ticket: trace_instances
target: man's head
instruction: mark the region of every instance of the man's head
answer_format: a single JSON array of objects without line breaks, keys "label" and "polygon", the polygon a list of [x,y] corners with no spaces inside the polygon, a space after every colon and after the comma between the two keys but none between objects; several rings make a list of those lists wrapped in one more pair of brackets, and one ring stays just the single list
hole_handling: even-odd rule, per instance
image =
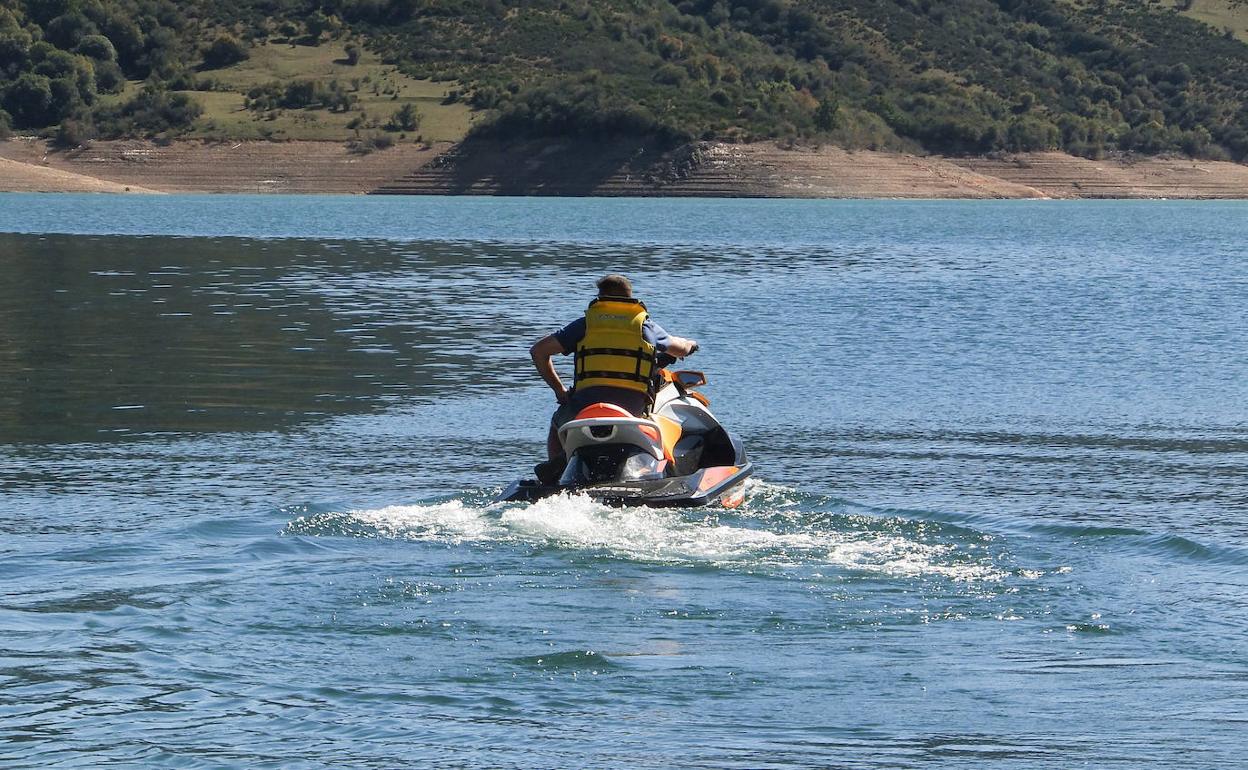
[{"label": "man's head", "polygon": [[597,285],[599,297],[613,297],[632,298],[632,286],[630,281],[624,276],[617,274],[610,274],[597,281]]}]

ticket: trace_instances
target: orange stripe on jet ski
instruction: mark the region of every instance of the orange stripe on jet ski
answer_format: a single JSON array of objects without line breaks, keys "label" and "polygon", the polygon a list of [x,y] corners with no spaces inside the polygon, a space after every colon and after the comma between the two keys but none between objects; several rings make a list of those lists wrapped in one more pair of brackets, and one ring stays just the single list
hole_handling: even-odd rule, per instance
[{"label": "orange stripe on jet ski", "polygon": [[744,484],[732,492],[723,496],[720,501],[724,508],[734,509],[740,506],[744,503]]},{"label": "orange stripe on jet ski", "polygon": [[575,419],[600,418],[626,417],[630,418],[633,416],[628,410],[616,405],[608,403],[594,403],[582,409],[576,414]]},{"label": "orange stripe on jet ski", "polygon": [[662,444],[665,457],[670,461],[674,463],[674,447],[681,437],[682,429],[680,423],[670,419],[661,415],[656,415],[656,422],[659,424],[662,436]]},{"label": "orange stripe on jet ski", "polygon": [[705,491],[717,485],[738,472],[739,469],[735,466],[719,466],[708,468],[705,470],[699,483],[699,491]]}]

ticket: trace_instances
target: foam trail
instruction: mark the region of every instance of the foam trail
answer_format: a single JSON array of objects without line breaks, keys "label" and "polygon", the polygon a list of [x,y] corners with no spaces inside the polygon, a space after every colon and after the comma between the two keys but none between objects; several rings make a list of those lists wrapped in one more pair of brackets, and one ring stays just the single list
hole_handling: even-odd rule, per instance
[{"label": "foam trail", "polygon": [[525,505],[472,506],[458,500],[429,505],[396,506],[307,517],[292,522],[288,531],[299,534],[336,534],[447,542],[504,542],[552,545],[568,549],[604,551],[613,557],[648,562],[746,568],[828,567],[898,576],[938,575],[957,580],[998,580],[1007,576],[983,550],[946,543],[924,542],[908,535],[850,526],[824,527],[782,532],[721,522],[717,516],[667,509],[609,507],[582,495],[558,495]]},{"label": "foam trail", "polygon": [[485,509],[468,506],[458,499],[434,505],[390,506],[375,510],[353,511],[348,514],[360,522],[375,527],[381,534],[392,537],[404,537],[415,539],[476,541],[494,539],[499,536],[499,527],[485,513]]}]

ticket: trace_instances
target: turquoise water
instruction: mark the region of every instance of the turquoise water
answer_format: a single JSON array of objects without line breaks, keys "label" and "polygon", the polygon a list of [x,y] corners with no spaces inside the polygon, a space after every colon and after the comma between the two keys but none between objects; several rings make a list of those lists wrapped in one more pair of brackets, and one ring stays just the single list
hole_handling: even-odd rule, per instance
[{"label": "turquoise water", "polygon": [[[1243,767],[1248,701],[1248,204],[1149,202],[887,202],[0,195],[0,767],[848,767]],[[714,411],[744,438],[759,473],[737,512],[607,509],[577,497],[499,507],[490,497],[537,460],[552,399],[527,362],[528,344],[580,312],[598,275],[623,270],[667,329],[699,340]]]}]

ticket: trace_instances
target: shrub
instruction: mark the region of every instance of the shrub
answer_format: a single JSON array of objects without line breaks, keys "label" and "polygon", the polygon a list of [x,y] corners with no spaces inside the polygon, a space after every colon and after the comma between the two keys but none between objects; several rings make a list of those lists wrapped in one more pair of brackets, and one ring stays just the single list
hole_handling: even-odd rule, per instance
[{"label": "shrub", "polygon": [[95,137],[95,129],[90,120],[65,119],[58,127],[53,139],[55,145],[62,148],[70,149],[84,145]]},{"label": "shrub", "polygon": [[311,109],[319,107],[336,112],[344,112],[350,109],[357,100],[356,96],[347,92],[337,80],[331,81],[327,86],[318,81],[307,80],[288,83],[284,86],[278,82],[273,82],[252,88],[247,94],[246,107],[254,111],[266,111],[276,109]]},{"label": "shrub", "polygon": [[1202,126],[1197,126],[1194,130],[1184,133],[1182,140],[1182,145],[1184,152],[1193,157],[1199,157],[1207,154],[1212,140],[1210,132]]},{"label": "shrub", "polygon": [[332,27],[329,18],[319,9],[314,11],[305,18],[305,27],[307,31],[307,35],[315,42],[311,44],[316,45],[316,43],[324,32]]},{"label": "shrub", "polygon": [[202,112],[202,106],[188,95],[169,92],[149,85],[132,99],[121,105],[98,109],[95,114],[99,136],[118,137],[142,133],[153,134],[161,132],[185,130]]},{"label": "shrub", "polygon": [[414,131],[419,127],[421,120],[421,115],[412,104],[409,103],[404,105],[393,113],[385,128],[389,131]]},{"label": "shrub", "polygon": [[825,132],[834,130],[838,125],[838,117],[839,105],[836,99],[832,97],[825,97],[819,104],[814,116],[814,121],[816,128]]},{"label": "shrub", "polygon": [[679,86],[686,80],[686,72],[683,68],[670,64],[665,64],[657,70],[653,78],[654,82],[665,85],[674,86]]},{"label": "shrub", "polygon": [[353,140],[347,144],[348,150],[353,153],[363,155],[368,154],[376,150],[382,150],[387,149],[393,146],[395,142],[394,138],[386,134],[377,134],[362,140]]},{"label": "shrub", "polygon": [[205,67],[214,69],[228,66],[245,60],[249,58],[249,54],[245,46],[235,38],[227,35],[220,35],[202,52]]},{"label": "shrub", "polygon": [[318,84],[314,81],[300,81],[287,84],[280,105],[286,108],[304,108],[317,102]]},{"label": "shrub", "polygon": [[1060,134],[1058,127],[1047,121],[1031,116],[1023,116],[1011,121],[1006,131],[1006,142],[1008,150],[1022,152],[1052,149],[1057,147]]},{"label": "shrub", "polygon": [[360,46],[354,43],[346,44],[345,50],[346,60],[349,65],[353,66],[357,65],[361,57],[362,53]]}]

